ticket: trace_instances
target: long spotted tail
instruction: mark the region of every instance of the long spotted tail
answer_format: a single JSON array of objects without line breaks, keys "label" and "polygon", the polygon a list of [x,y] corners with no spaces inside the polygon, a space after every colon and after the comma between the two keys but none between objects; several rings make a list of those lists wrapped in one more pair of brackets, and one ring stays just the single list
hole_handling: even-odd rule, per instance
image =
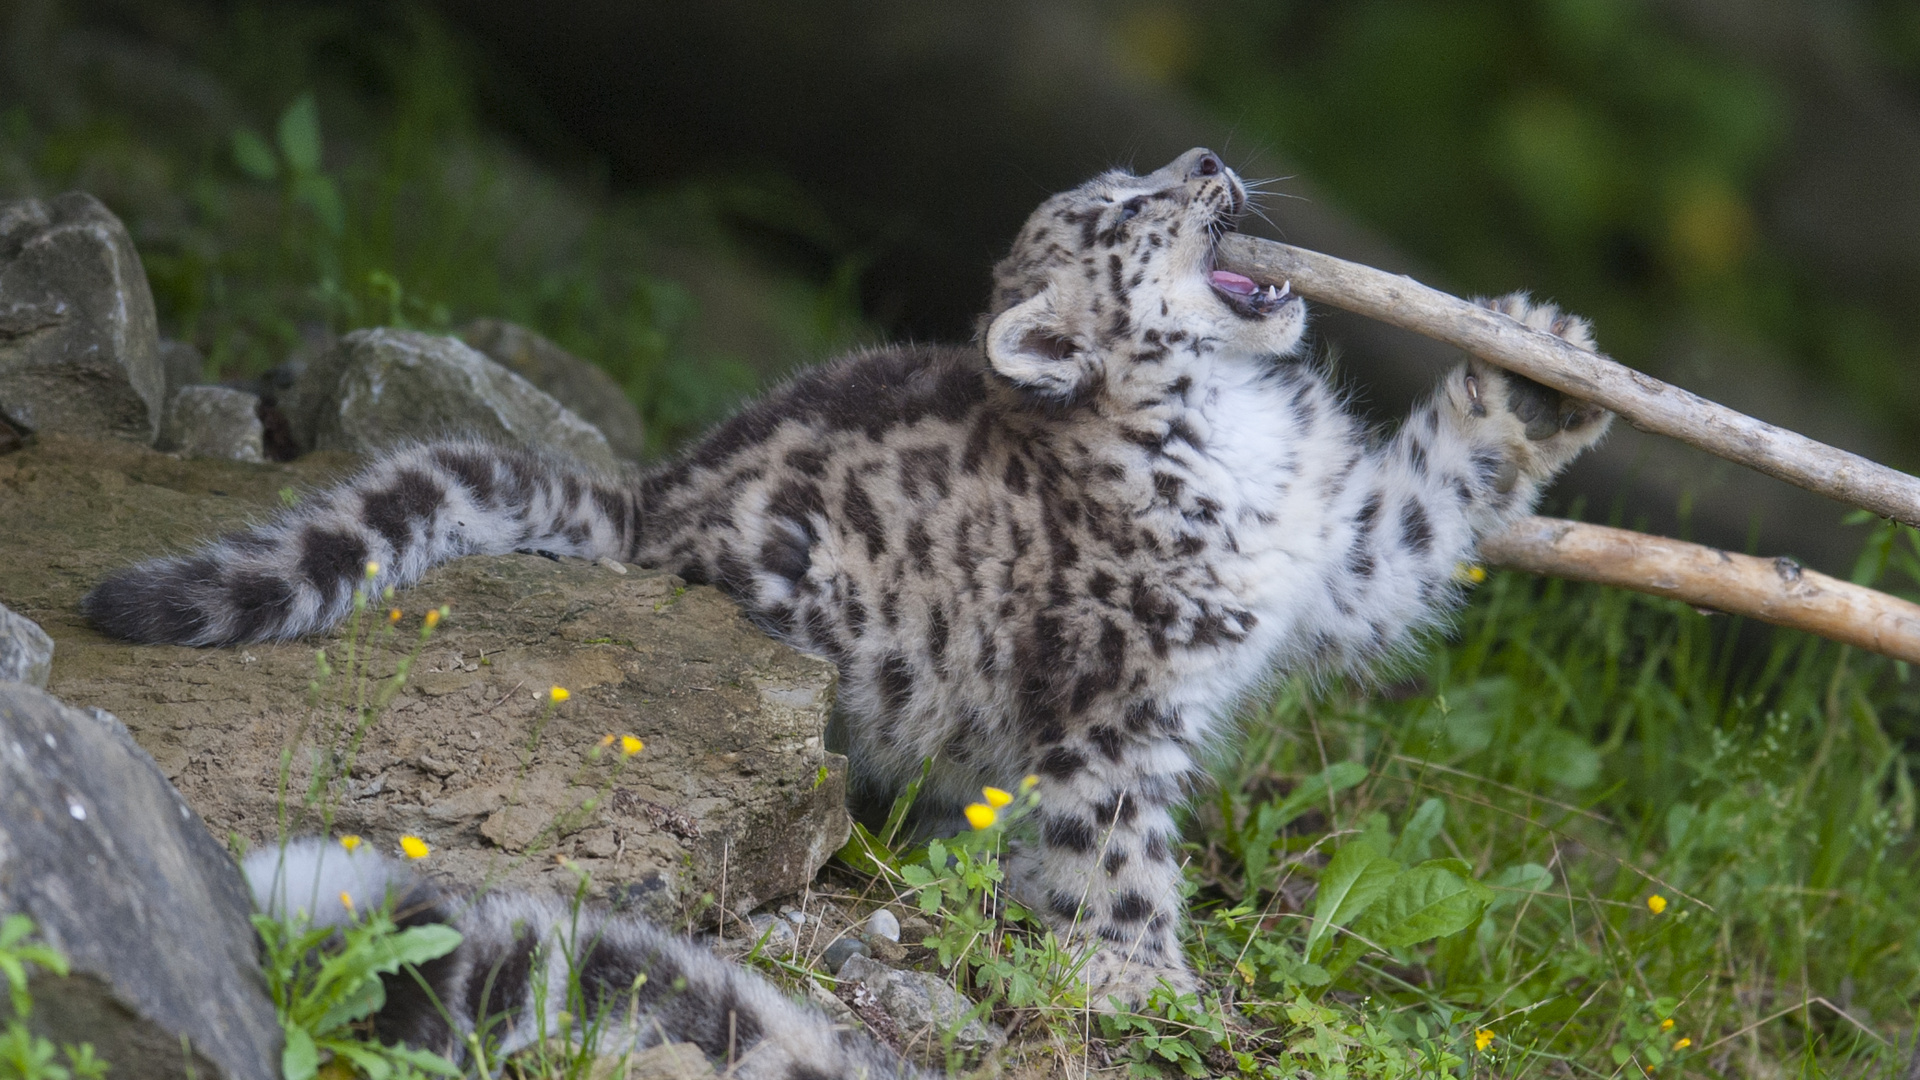
[{"label": "long spotted tail", "polygon": [[377,1036],[461,1060],[469,1036],[478,1031],[496,1060],[526,1048],[542,1036],[592,1038],[597,1056],[614,1057],[662,1043],[691,1042],[735,1080],[826,1078],[889,1080],[923,1075],[860,1032],[836,1028],[827,1017],[791,1001],[764,980],[638,918],[568,904],[556,897],[501,891],[473,897],[437,891],[403,865],[362,846],[353,852],[310,837],[250,854],[244,867],[260,910],[283,917],[289,911],[303,912],[314,925],[339,925],[384,902],[391,904],[398,925],[449,924],[463,936],[455,952],[421,966],[417,980],[404,971],[386,979],[387,1002],[373,1018]]},{"label": "long spotted tail", "polygon": [[429,568],[461,555],[535,551],[591,557],[626,557],[639,526],[635,500],[630,489],[595,476],[576,463],[475,441],[439,441],[392,450],[347,483],[308,498],[270,522],[224,535],[191,554],[146,561],[110,576],[83,599],[81,608],[94,625],[108,634],[139,642],[208,646],[291,638],[336,624],[351,611],[356,588],[370,591],[413,583]]}]

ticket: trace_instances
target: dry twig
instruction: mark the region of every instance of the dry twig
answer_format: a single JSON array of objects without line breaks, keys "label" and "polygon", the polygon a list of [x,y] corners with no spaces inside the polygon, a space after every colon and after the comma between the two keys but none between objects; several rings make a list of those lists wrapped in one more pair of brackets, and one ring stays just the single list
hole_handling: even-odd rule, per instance
[{"label": "dry twig", "polygon": [[1288,282],[1304,297],[1359,313],[1457,346],[1478,357],[1579,398],[1608,407],[1640,429],[1666,435],[1817,493],[1920,528],[1920,479],[1756,419],[1529,328],[1505,316],[1431,288],[1411,279],[1304,249],[1234,233],[1219,242],[1220,266],[1266,283]]},{"label": "dry twig", "polygon": [[[1232,233],[1220,240],[1219,265],[1268,284],[1288,281],[1302,296],[1421,333],[1576,397],[1604,405],[1641,429],[1669,436],[1817,493],[1920,528],[1920,479],[1737,412],[1411,279],[1289,245]],[[1618,586],[1807,631],[1910,662],[1920,662],[1920,605],[1802,568],[1791,560],[1757,558],[1623,530],[1534,516],[1481,543],[1481,554],[1489,563],[1543,574]]]},{"label": "dry twig", "polygon": [[1906,661],[1920,663],[1920,605],[1807,569],[1784,557],[1771,559],[1730,553],[1699,545],[1616,528],[1531,516],[1480,543],[1481,556],[1491,564],[1553,576],[1612,585],[1681,600],[1692,605],[1807,631]]}]

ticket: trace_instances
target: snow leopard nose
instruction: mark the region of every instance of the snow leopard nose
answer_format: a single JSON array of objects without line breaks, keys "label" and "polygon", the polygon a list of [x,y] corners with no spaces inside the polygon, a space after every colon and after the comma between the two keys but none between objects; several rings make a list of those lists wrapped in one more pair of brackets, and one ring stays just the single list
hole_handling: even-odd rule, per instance
[{"label": "snow leopard nose", "polygon": [[1188,169],[1186,178],[1190,180],[1216,176],[1224,170],[1224,166],[1220,158],[1210,151],[1202,150]]}]

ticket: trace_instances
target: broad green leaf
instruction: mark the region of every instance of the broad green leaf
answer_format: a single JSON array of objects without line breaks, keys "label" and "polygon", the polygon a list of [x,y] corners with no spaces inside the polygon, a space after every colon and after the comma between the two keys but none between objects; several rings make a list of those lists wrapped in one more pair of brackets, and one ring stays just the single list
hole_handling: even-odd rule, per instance
[{"label": "broad green leaf", "polygon": [[1445,804],[1438,798],[1427,798],[1416,810],[1403,828],[1399,839],[1390,852],[1393,858],[1405,864],[1421,863],[1430,856],[1432,843],[1444,825],[1446,817]]},{"label": "broad green leaf", "polygon": [[1422,863],[1404,872],[1354,926],[1355,932],[1381,945],[1398,948],[1460,931],[1477,919],[1493,896],[1490,889],[1471,878],[1471,869],[1460,859],[1437,859]]},{"label": "broad green leaf", "polygon": [[444,925],[425,925],[410,928],[391,937],[387,942],[387,957],[380,970],[392,973],[404,965],[418,965],[451,953],[462,941],[461,932]]},{"label": "broad green leaf", "polygon": [[310,1035],[301,1027],[290,1025],[283,1025],[286,1040],[282,1056],[282,1073],[285,1080],[311,1080],[316,1075],[319,1061],[317,1049]]},{"label": "broad green leaf", "polygon": [[1314,918],[1305,943],[1304,954],[1310,959],[1315,957],[1318,945],[1333,927],[1345,925],[1361,915],[1393,884],[1403,867],[1364,840],[1348,842],[1335,854],[1321,874],[1316,898]]},{"label": "broad green leaf", "polygon": [[246,175],[258,181],[271,181],[278,175],[279,163],[272,149],[262,137],[250,129],[239,129],[234,132],[232,138],[232,153],[235,164]]},{"label": "broad green leaf", "polygon": [[1486,884],[1496,891],[1488,906],[1489,911],[1501,909],[1526,899],[1526,894],[1545,892],[1552,888],[1553,876],[1543,865],[1535,863],[1523,863],[1506,867],[1487,880]]},{"label": "broad green leaf", "polygon": [[1404,947],[1458,932],[1476,923],[1492,896],[1491,891],[1470,877],[1471,868],[1460,859],[1435,859],[1402,872],[1351,927],[1353,934],[1323,966],[1335,977],[1375,946],[1390,948]]},{"label": "broad green leaf", "polygon": [[289,106],[278,121],[277,140],[280,149],[290,169],[297,174],[315,174],[320,169],[322,154],[321,132],[317,104],[311,92],[303,95]]}]

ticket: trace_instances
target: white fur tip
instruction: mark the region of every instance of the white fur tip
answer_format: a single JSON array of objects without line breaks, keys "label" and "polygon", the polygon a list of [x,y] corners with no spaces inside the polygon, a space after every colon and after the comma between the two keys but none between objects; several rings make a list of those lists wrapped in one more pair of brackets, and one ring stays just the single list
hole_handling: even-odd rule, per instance
[{"label": "white fur tip", "polygon": [[353,920],[347,904],[360,911],[375,909],[391,899],[397,901],[417,882],[410,869],[364,844],[351,851],[334,842],[313,838],[298,838],[281,847],[269,846],[251,852],[241,864],[257,910],[275,917],[303,916],[314,926],[341,926]]}]

